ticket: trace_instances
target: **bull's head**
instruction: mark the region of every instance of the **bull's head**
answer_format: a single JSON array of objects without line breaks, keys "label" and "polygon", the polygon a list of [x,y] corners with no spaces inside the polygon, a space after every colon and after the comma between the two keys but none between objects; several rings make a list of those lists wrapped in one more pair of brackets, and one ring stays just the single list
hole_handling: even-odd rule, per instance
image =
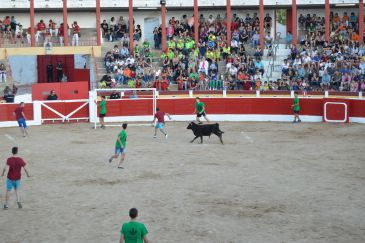
[{"label": "bull's head", "polygon": [[187,127],[187,129],[192,129],[193,128],[193,124],[195,123],[191,122],[190,122]]}]

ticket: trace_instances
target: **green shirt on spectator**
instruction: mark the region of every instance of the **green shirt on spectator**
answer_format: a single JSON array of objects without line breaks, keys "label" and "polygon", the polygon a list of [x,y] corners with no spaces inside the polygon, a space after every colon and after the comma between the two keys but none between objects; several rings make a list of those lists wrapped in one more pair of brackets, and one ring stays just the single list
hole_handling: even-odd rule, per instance
[{"label": "green shirt on spectator", "polygon": [[99,105],[100,109],[100,114],[104,114],[105,116],[106,112],[106,101],[104,100],[102,100]]},{"label": "green shirt on spectator", "polygon": [[297,97],[295,97],[294,100],[294,111],[299,112],[300,110],[299,98]]},{"label": "green shirt on spectator", "polygon": [[190,78],[194,80],[198,80],[199,76],[198,73],[191,72],[189,75],[189,79]]},{"label": "green shirt on spectator", "polygon": [[200,103],[196,102],[196,109],[199,114],[203,112],[204,110],[204,103],[202,102],[198,102]]},{"label": "green shirt on spectator", "polygon": [[122,144],[119,143],[118,138],[115,145],[116,148],[122,148],[120,147],[126,148],[126,144],[127,134],[125,130],[122,130],[118,136],[121,141]]},{"label": "green shirt on spectator", "polygon": [[132,222],[124,223],[122,226],[121,230],[120,231],[122,235],[123,233],[125,243],[143,243],[143,239],[148,233],[148,232],[144,224],[139,222],[131,221]]}]

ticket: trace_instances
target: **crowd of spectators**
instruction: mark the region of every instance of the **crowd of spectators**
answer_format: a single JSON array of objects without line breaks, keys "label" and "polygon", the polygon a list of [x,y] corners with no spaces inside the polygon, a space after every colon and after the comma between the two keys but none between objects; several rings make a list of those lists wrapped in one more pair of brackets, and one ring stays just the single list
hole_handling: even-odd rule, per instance
[{"label": "crowd of spectators", "polygon": [[[98,88],[111,88],[127,86],[131,88],[148,87],[153,87],[155,79],[155,72],[152,61],[153,56],[151,52],[149,41],[144,41],[140,47],[138,44],[135,45],[133,55],[129,51],[128,45],[124,43],[121,47],[117,45],[111,50],[106,53],[104,59],[104,64],[107,72],[98,83]],[[167,89],[164,85],[162,89]]]},{"label": "crowd of spectators", "polygon": [[[37,45],[42,44],[45,46],[51,46],[55,44],[62,46],[64,45],[64,32],[63,23],[57,24],[54,20],[50,19],[47,24],[42,18],[35,26],[35,40]],[[6,16],[4,20],[0,20],[0,34],[2,38],[10,40],[11,44],[21,43],[31,45],[31,33],[30,26],[28,29],[24,29],[22,24],[13,16]],[[78,25],[77,21],[74,21],[71,26],[71,29],[67,24],[68,34],[72,39],[71,43],[73,47],[79,45],[79,39],[81,32],[80,26]]]},{"label": "crowd of spectators", "polygon": [[330,42],[325,41],[325,19],[317,16],[308,14],[306,16],[300,15],[298,19],[300,30],[304,30],[299,45],[291,45],[290,56],[282,63],[282,82],[287,83],[288,88],[294,90],[311,90],[320,91],[324,90],[347,91],[357,92],[358,91],[365,91],[365,46],[359,44],[358,23],[358,17],[352,12],[349,17],[346,12],[341,16],[337,13],[331,13],[330,23],[331,29]]},{"label": "crowd of spectators", "polygon": [[[202,90],[242,89],[247,90],[264,89],[268,89],[270,83],[264,81],[265,66],[262,60],[264,51],[260,49],[259,20],[257,13],[254,13],[252,17],[247,13],[243,19],[233,13],[231,23],[231,41],[227,44],[227,27],[225,17],[209,15],[207,19],[202,13],[199,18],[199,42],[197,47],[193,39],[194,23],[193,16],[188,18],[185,14],[180,21],[174,18],[170,19],[167,28],[167,44],[168,50],[162,54],[162,73],[166,73],[169,83],[177,82],[179,90],[193,89]],[[265,36],[265,45],[269,49],[268,54],[272,53],[272,37],[270,33],[272,25],[272,19],[268,13],[264,18]],[[251,56],[246,49],[247,47],[251,49]],[[155,37],[155,46],[157,46],[156,41]]]}]

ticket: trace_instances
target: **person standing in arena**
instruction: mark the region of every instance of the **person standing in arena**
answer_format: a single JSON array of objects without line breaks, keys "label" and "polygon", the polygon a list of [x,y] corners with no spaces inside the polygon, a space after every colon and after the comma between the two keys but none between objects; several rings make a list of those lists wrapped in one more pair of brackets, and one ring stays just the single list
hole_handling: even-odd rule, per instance
[{"label": "person standing in arena", "polygon": [[120,239],[120,243],[143,243],[141,242],[147,243],[149,242],[147,238],[148,231],[144,224],[140,222],[137,222],[136,219],[138,216],[138,210],[135,208],[131,208],[129,211],[129,215],[131,219],[130,222],[123,223],[122,227],[120,231],[121,235]]},{"label": "person standing in arena", "polygon": [[[101,100],[99,104],[100,111],[99,112],[99,121],[101,125],[101,128],[105,129],[105,124],[104,119],[106,115],[106,100],[104,95],[103,97],[102,95]],[[94,102],[97,104],[97,101]]]},{"label": "person standing in arena", "polygon": [[202,102],[201,101],[199,97],[196,97],[195,107],[194,114],[196,114],[196,121],[200,124],[202,124],[201,120],[200,122],[200,117],[204,117],[208,123],[210,122],[206,115],[204,103]]},{"label": "person standing in arena", "polygon": [[167,140],[168,135],[166,131],[164,129],[165,122],[164,117],[165,115],[168,116],[169,120],[171,120],[171,118],[170,114],[160,111],[160,109],[158,108],[156,108],[156,112],[153,120],[152,123],[153,125],[157,118],[157,124],[156,122],[154,136],[152,137],[156,138],[157,133],[157,129],[159,129],[164,135]]},{"label": "person standing in arena", "polygon": [[301,122],[301,119],[299,118],[300,106],[298,95],[298,92],[295,92],[294,94],[294,98],[292,106],[294,113],[294,119],[293,123],[300,122]]},{"label": "person standing in arena", "polygon": [[5,166],[3,170],[2,175],[3,177],[5,174],[6,170],[8,171],[6,183],[6,195],[5,199],[4,210],[8,209],[8,203],[10,195],[11,190],[14,188],[15,191],[18,208],[22,208],[22,206],[18,192],[19,186],[20,188],[21,173],[21,169],[24,168],[25,174],[26,172],[27,177],[30,177],[29,173],[25,166],[26,166],[26,164],[22,158],[18,157],[17,156],[18,151],[18,147],[13,147],[12,150],[12,154],[13,156],[8,158]]},{"label": "person standing in arena", "polygon": [[24,138],[25,137],[28,135],[27,128],[26,119],[24,113],[24,106],[25,106],[24,102],[21,102],[19,106],[14,110],[14,116],[15,116],[22,134]]},{"label": "person standing in arena", "polygon": [[125,169],[121,166],[125,159],[126,147],[127,133],[126,131],[127,127],[127,123],[123,123],[122,127],[123,129],[119,134],[116,141],[115,148],[115,153],[114,155],[110,157],[109,162],[110,163],[113,161],[111,160],[118,158],[119,154],[121,154],[121,159],[119,163],[118,168],[123,169]]}]

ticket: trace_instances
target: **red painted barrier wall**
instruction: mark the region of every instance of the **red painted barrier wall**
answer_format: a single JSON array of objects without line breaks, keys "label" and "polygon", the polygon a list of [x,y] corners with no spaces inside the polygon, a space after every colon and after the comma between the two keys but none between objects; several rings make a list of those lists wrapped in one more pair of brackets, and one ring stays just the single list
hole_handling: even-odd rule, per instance
[{"label": "red painted barrier wall", "polygon": [[[290,98],[202,98],[208,114],[218,114],[277,115],[291,115],[293,111],[291,107],[293,100]],[[152,100],[136,99],[129,99],[125,100],[107,100],[107,116],[111,117],[116,116],[135,116],[152,115],[152,109],[153,105]],[[160,109],[173,115],[188,115],[193,113],[195,105],[195,98],[190,98],[186,99],[172,98],[170,99],[157,99],[157,105]],[[316,99],[300,98],[301,111],[301,115],[319,116],[323,116],[323,102],[326,100],[321,98]],[[349,105],[349,117],[360,117],[365,118],[365,100],[341,99],[335,99],[339,101],[346,101]],[[86,102],[48,102],[45,104],[66,116]],[[13,111],[19,104],[0,104],[0,121],[14,121]],[[42,119],[51,119],[60,117],[48,109],[42,106]],[[87,105],[70,118],[78,118],[89,117],[89,106]],[[26,104],[25,109],[25,113],[28,120],[33,120],[33,108],[32,104]]]},{"label": "red painted barrier wall", "polygon": [[59,100],[65,100],[84,99],[88,99],[89,97],[88,90],[89,92],[88,83],[89,82],[67,82],[63,83],[47,83],[33,84],[32,87],[32,99],[35,100],[46,100],[51,90],[55,90]]},{"label": "red painted barrier wall", "polygon": [[361,117],[365,118],[365,101],[363,100],[349,100],[350,105],[349,106],[349,111],[350,117]]},{"label": "red painted barrier wall", "polygon": [[[291,107],[293,99],[265,98],[205,98],[200,99],[205,103],[205,108],[208,114],[256,114],[279,115],[291,115],[293,112]],[[107,103],[107,116],[131,116],[152,115],[152,100],[139,100],[109,100]],[[189,99],[157,99],[157,107],[166,112],[176,115],[185,115],[194,113],[195,103],[195,98]],[[300,99],[301,109],[301,115],[323,116],[322,99]]]},{"label": "red painted barrier wall", "polygon": [[[0,104],[0,121],[16,121],[14,116],[13,113],[17,106],[18,108],[19,104]],[[25,104],[24,111],[24,115],[25,115],[27,120],[33,120],[33,105],[31,104]]]}]

